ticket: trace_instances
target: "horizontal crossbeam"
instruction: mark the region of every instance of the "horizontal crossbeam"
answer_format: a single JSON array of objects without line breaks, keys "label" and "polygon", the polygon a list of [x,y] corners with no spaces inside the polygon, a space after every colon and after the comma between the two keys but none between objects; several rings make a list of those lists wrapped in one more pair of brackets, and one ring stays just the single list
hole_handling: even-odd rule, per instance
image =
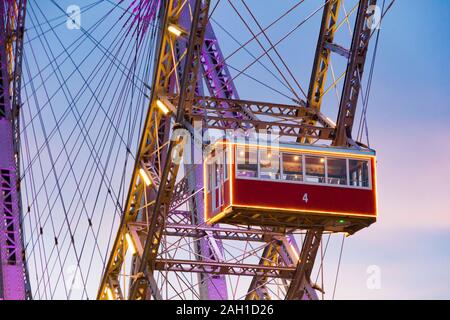
[{"label": "horizontal crossbeam", "polygon": [[[307,108],[303,105],[292,105],[254,101],[229,99],[211,97],[197,96],[194,99],[192,108],[187,111],[186,115],[193,119],[203,122],[204,128],[212,129],[227,130],[238,127],[249,130],[253,129],[258,131],[262,130],[282,136],[297,137],[303,137],[313,139],[333,140],[335,133],[335,124],[319,111],[315,109]],[[250,111],[255,117],[251,118],[246,117],[242,114],[242,110]],[[166,99],[172,103],[176,103],[178,96],[171,96]],[[317,123],[317,125],[312,125],[309,123]]]},{"label": "horizontal crossbeam", "polygon": [[[198,238],[207,236],[208,233],[212,233],[215,239],[245,241],[264,242],[274,237],[280,237],[284,235],[282,233],[260,230],[262,229],[247,229],[225,228],[202,226],[168,223],[165,228],[164,234],[168,236],[181,237],[189,237]],[[144,230],[146,226],[145,223],[136,223],[138,222],[129,224]]]},{"label": "horizontal crossbeam", "polygon": [[268,266],[236,263],[216,262],[195,261],[187,260],[176,260],[156,259],[155,270],[164,271],[184,272],[201,273],[220,275],[227,274],[225,275],[248,276],[265,276],[273,278],[281,278],[288,279],[292,278],[295,268],[293,267]]}]

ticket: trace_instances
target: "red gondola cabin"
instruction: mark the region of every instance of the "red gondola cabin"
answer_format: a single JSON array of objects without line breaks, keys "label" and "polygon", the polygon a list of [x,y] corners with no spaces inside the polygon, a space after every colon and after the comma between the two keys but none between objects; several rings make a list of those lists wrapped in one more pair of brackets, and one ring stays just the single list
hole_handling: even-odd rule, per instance
[{"label": "red gondola cabin", "polygon": [[247,141],[235,142],[221,140],[214,144],[204,164],[205,186],[204,190],[205,208],[205,220],[210,224],[218,223],[305,228],[321,228],[326,231],[353,233],[375,222],[377,215],[376,169],[375,151],[365,149],[354,149],[295,144],[280,144],[274,145],[252,143]]}]

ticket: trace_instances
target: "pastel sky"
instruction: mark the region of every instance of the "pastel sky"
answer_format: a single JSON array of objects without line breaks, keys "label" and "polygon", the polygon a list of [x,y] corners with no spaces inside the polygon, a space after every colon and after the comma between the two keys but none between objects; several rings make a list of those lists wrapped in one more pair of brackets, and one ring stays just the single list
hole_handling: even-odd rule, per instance
[{"label": "pastel sky", "polygon": [[[362,298],[411,299],[450,298],[450,189],[449,185],[450,177],[450,63],[448,52],[450,45],[450,2],[443,0],[421,1],[400,0],[396,3],[383,25],[380,47],[372,92],[368,118],[372,145],[378,152],[380,218],[377,224],[347,240],[344,250],[342,272],[335,298]],[[381,289],[369,290],[366,285],[367,276],[366,269],[368,265],[379,265],[381,273]]]},{"label": "pastel sky", "polygon": [[[379,222],[345,240],[335,299],[413,299],[450,298],[450,41],[450,0],[397,0],[383,22],[367,117],[371,144],[378,156]],[[316,15],[288,40],[277,47],[305,88],[309,80],[321,15]],[[236,40],[244,43],[251,35],[238,20],[227,1],[222,0],[213,16],[213,24],[225,55],[237,48]],[[247,0],[257,16],[265,26],[298,1]],[[235,82],[242,99],[274,101],[281,99],[268,88],[241,76]],[[268,33],[277,39],[322,4],[324,0],[306,0],[296,12]],[[327,299],[331,298],[339,253],[340,236],[336,236],[326,257],[328,265],[325,269]],[[109,0],[82,16],[83,26],[87,29],[116,2]],[[247,72],[272,87],[286,91],[256,65]],[[366,284],[371,275],[367,273],[369,266],[376,266],[380,272],[380,288],[371,290]],[[253,60],[248,53],[240,53],[227,62],[238,70]],[[58,30],[68,46],[81,34],[76,30],[65,30],[64,20]],[[34,0],[43,6],[47,17],[61,17],[61,13],[51,1]],[[86,52],[93,51],[91,66],[95,65],[104,53],[80,44],[79,56],[73,58],[81,60]],[[60,0],[59,4],[65,8],[76,2],[83,8],[93,2],[85,0]],[[258,56],[261,49],[253,42],[247,48]],[[93,36],[98,40],[110,26],[103,26]],[[97,276],[89,284],[94,295],[97,287]],[[326,114],[332,116],[337,108],[324,106]],[[59,106],[66,106],[68,102],[57,96]],[[82,80],[75,78],[70,86],[79,86]],[[83,66],[88,74],[93,68],[88,64]],[[64,65],[70,73],[74,67]],[[101,263],[93,266],[101,271]],[[224,25],[229,35],[219,27]],[[120,29],[122,22],[113,25]],[[74,125],[75,121],[69,119],[69,124]],[[55,40],[51,45],[59,47]],[[290,102],[282,97],[281,102]],[[81,159],[77,164],[83,166]]]}]

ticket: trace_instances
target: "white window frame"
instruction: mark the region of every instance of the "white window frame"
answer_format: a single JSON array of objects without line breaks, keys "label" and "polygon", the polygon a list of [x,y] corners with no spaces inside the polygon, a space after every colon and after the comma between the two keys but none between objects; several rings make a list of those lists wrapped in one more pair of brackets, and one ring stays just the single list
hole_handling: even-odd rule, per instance
[{"label": "white window frame", "polygon": [[[361,189],[368,190],[368,189],[373,190],[372,179],[372,161],[369,159],[363,159],[351,158],[347,158],[347,171],[349,179],[348,180],[348,186],[351,188]],[[350,172],[349,162],[350,160],[361,161],[365,161],[368,165],[368,187],[352,186],[349,184],[351,183],[350,178]]]},{"label": "white window frame", "polygon": [[[309,184],[320,185],[330,185],[332,184],[328,184],[328,180],[327,165],[327,158],[328,157],[324,156],[323,157],[312,154],[304,154],[304,158],[303,156],[305,168],[304,171],[304,179],[305,183]],[[306,179],[306,156],[323,158],[325,162],[324,161],[325,169],[325,181],[321,183],[321,182],[316,183],[314,182],[307,182]]]}]

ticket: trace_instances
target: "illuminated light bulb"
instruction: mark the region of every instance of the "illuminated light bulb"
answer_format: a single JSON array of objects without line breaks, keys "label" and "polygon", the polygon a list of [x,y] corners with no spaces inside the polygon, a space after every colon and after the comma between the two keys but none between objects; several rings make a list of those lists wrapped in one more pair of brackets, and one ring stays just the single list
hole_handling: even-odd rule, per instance
[{"label": "illuminated light bulb", "polygon": [[160,100],[157,100],[156,105],[157,103],[158,108],[166,115],[170,112],[169,108]]},{"label": "illuminated light bulb", "polygon": [[114,300],[113,296],[112,291],[108,286],[106,289],[106,295],[108,300]]},{"label": "illuminated light bulb", "polygon": [[245,156],[245,152],[243,151],[241,151],[240,154],[240,156]]},{"label": "illuminated light bulb", "polygon": [[137,251],[136,250],[135,246],[130,234],[126,232],[125,237],[127,244],[131,251],[132,255],[135,255]]},{"label": "illuminated light bulb", "polygon": [[300,159],[299,156],[294,156],[294,160],[297,161]]},{"label": "illuminated light bulb", "polygon": [[321,163],[324,163],[325,161],[324,157],[323,159],[322,157],[320,160]]},{"label": "illuminated light bulb", "polygon": [[169,25],[168,30],[171,33],[178,37],[182,34],[182,30],[180,30],[177,26],[173,25]]},{"label": "illuminated light bulb", "polygon": [[152,184],[150,179],[146,172],[142,167],[139,171],[139,173],[141,177],[144,181],[147,186],[150,186]]}]

